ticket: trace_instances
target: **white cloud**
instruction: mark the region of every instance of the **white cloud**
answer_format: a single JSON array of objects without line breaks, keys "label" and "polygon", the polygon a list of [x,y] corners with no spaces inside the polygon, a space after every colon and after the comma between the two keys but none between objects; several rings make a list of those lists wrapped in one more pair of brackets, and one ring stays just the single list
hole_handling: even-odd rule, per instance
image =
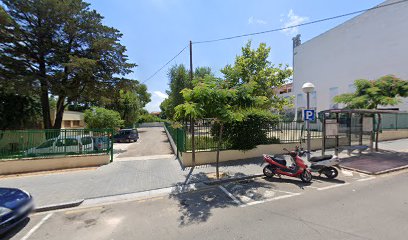
[{"label": "white cloud", "polygon": [[154,91],[150,93],[152,94],[151,98],[151,102],[148,103],[145,108],[150,112],[160,111],[160,105],[162,101],[168,97],[169,96],[165,93],[160,91]]},{"label": "white cloud", "polygon": [[[294,13],[293,9],[290,9],[286,17],[286,19],[281,19],[281,22],[284,22],[283,27],[288,27],[301,24],[304,23],[309,20],[309,17],[305,17],[299,16]],[[281,30],[285,33],[290,36],[294,36],[294,35],[298,34],[299,30],[298,27],[294,27],[289,29]]]},{"label": "white cloud", "polygon": [[164,99],[169,97],[168,96],[167,94],[160,91],[154,91],[153,93],[160,98]]},{"label": "white cloud", "polygon": [[267,23],[265,20],[261,19],[256,19],[252,16],[248,18],[248,24],[254,24],[254,23],[262,25],[268,24]]}]

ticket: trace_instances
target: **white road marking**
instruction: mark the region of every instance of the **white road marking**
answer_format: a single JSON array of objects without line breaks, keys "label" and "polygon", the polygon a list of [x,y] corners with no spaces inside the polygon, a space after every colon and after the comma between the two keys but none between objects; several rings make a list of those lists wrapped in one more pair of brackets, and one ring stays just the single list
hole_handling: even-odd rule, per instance
[{"label": "white road marking", "polygon": [[369,178],[365,178],[357,180],[357,181],[361,182],[362,181],[367,181],[375,179],[375,177],[367,177]]},{"label": "white road marking", "polygon": [[240,205],[241,203],[238,199],[229,192],[222,186],[219,186],[219,188],[233,200],[236,204]]},{"label": "white road marking", "polygon": [[287,198],[297,196],[302,194],[300,193],[295,193],[297,194],[292,194],[284,195],[276,197],[263,200],[250,202],[240,206],[240,207],[244,207],[254,205],[268,202],[278,200]]},{"label": "white road marking", "polygon": [[40,222],[35,225],[26,235],[21,238],[21,240],[26,240],[36,231],[41,227],[41,225],[45,223],[45,221],[47,221],[53,214],[54,213],[50,213],[48,214],[43,218],[42,218]]},{"label": "white road marking", "polygon": [[318,187],[312,186],[304,186],[304,188],[309,188],[318,189]]},{"label": "white road marking", "polygon": [[316,189],[320,191],[323,190],[331,189],[333,188],[345,186],[351,184],[349,183],[344,183],[342,184],[337,184],[324,187],[318,188]]},{"label": "white road marking", "polygon": [[360,173],[358,174],[362,177],[368,177],[369,175],[364,173]]},{"label": "white road marking", "polygon": [[353,172],[351,171],[346,170],[342,170],[342,174],[345,176],[353,176]]},{"label": "white road marking", "polygon": [[283,193],[294,195],[298,195],[301,193],[297,193],[280,190],[274,189],[272,191]]}]

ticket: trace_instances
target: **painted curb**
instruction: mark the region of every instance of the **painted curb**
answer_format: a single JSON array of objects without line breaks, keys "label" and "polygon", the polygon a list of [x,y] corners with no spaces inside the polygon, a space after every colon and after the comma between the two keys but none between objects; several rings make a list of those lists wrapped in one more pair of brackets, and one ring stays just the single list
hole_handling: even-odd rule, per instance
[{"label": "painted curb", "polygon": [[265,175],[261,174],[253,174],[255,175],[251,175],[240,177],[235,177],[217,180],[204,181],[203,183],[207,185],[217,185],[225,183],[237,181],[249,179],[260,177]]},{"label": "painted curb", "polygon": [[84,202],[84,199],[80,199],[75,201],[63,203],[57,204],[49,205],[38,207],[37,207],[32,211],[36,213],[50,211],[63,209],[68,208],[76,207],[80,205]]}]

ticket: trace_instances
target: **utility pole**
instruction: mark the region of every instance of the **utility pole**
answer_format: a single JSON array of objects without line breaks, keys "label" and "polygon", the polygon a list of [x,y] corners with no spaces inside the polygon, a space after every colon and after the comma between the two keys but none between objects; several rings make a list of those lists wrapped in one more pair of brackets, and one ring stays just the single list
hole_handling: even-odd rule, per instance
[{"label": "utility pole", "polygon": [[[192,140],[191,139],[192,145],[192,162],[194,168],[195,166],[195,128],[195,121],[193,117],[190,117],[190,124]],[[190,80],[192,84],[193,78],[193,71],[192,54],[192,43],[191,39],[189,44],[190,50]]]}]

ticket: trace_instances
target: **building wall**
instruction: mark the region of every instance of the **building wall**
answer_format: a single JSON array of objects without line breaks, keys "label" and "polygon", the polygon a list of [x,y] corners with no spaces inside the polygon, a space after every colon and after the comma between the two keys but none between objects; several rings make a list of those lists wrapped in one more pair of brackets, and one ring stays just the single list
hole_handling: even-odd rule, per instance
[{"label": "building wall", "polygon": [[[353,91],[353,82],[357,79],[368,79],[373,80],[385,75],[391,74],[408,81],[408,2],[395,5],[370,11],[356,17],[296,47],[294,53],[294,68],[293,94],[296,98],[295,103],[297,108],[306,106],[306,98],[301,89],[304,82],[312,82],[316,86],[315,101],[311,100],[312,107],[317,107],[318,111],[340,106],[333,106],[332,97],[335,95]],[[398,106],[401,110],[408,111],[408,99],[403,99],[403,103]],[[399,1],[397,0],[388,0],[384,4]]]},{"label": "building wall", "polygon": [[[62,123],[62,129],[79,128],[83,128],[85,127],[84,114],[85,113],[73,111],[64,111]],[[54,122],[55,116],[55,111],[52,115],[52,122]]]}]

